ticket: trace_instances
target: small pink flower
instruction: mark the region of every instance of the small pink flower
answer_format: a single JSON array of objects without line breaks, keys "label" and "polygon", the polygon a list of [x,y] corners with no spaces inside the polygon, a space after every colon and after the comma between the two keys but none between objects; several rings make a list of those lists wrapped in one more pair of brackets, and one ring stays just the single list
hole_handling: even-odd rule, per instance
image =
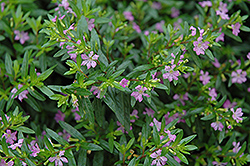
[{"label": "small pink flower", "polygon": [[135,22],[131,23],[133,24],[133,28],[137,33],[141,33],[141,28],[140,30],[139,24],[138,26]]},{"label": "small pink flower", "polygon": [[134,19],[133,14],[132,16],[132,12],[128,11],[124,11],[123,14],[125,18],[126,19],[130,21],[133,21]]},{"label": "small pink flower", "polygon": [[223,124],[219,121],[217,121],[212,123],[211,122],[211,127],[213,127],[215,131],[217,130],[222,131],[223,127],[224,128]]},{"label": "small pink flower", "polygon": [[158,31],[159,29],[159,32],[163,32],[163,27],[165,23],[165,21],[163,20],[158,23],[156,23],[155,27]]},{"label": "small pink flower", "polygon": [[166,69],[167,73],[164,73],[163,76],[164,79],[167,79],[171,82],[174,78],[174,80],[178,80],[178,76],[180,75],[179,71],[174,71],[174,68],[177,66],[175,65],[170,66],[172,67],[168,66],[165,66],[165,71]]},{"label": "small pink flower", "polygon": [[241,121],[244,119],[241,118],[243,114],[242,109],[241,108],[237,108],[235,112],[234,109],[234,108],[229,109],[233,112],[233,115],[232,116],[234,120],[236,120],[237,123],[239,123],[239,119]]},{"label": "small pink flower", "polygon": [[40,154],[40,149],[38,145],[35,140],[34,140],[29,143],[31,144],[28,144],[29,149],[32,151],[32,154],[30,154],[31,156],[36,157],[39,152]]},{"label": "small pink flower", "polygon": [[[18,94],[15,98],[19,97],[17,98],[22,102],[23,97],[24,98],[28,98],[27,95],[29,93],[28,90],[26,90],[22,91],[19,95]],[[15,88],[14,88],[11,90],[12,96],[11,98],[13,98],[15,94],[18,90]],[[23,86],[24,85],[20,84],[18,85],[18,89],[22,88]]]},{"label": "small pink flower", "polygon": [[24,31],[21,32],[17,30],[14,30],[14,34],[16,35],[15,38],[15,40],[20,40],[20,43],[22,44],[26,43],[24,42],[30,39],[29,38],[28,32],[24,32]]},{"label": "small pink flower", "polygon": [[90,19],[90,21],[87,17],[86,19],[88,24],[88,28],[90,32],[95,26],[94,23],[95,19]]},{"label": "small pink flower", "polygon": [[13,150],[14,150],[18,147],[21,148],[22,144],[24,139],[20,139],[19,138],[18,143],[16,143],[10,146],[7,147],[10,148]]},{"label": "small pink flower", "polygon": [[63,132],[58,132],[58,135],[62,136],[65,140],[69,142],[69,139],[71,136],[67,131],[63,129]]},{"label": "small pink flower", "polygon": [[201,36],[197,39],[198,40],[193,42],[194,48],[193,49],[196,53],[198,55],[203,54],[204,56],[205,52],[204,52],[207,48],[208,50],[209,45],[208,47],[209,42],[207,41],[203,42],[202,39],[203,39]]},{"label": "small pink flower", "polygon": [[179,10],[174,7],[172,7],[171,10],[171,17],[174,18],[179,16],[180,12]]},{"label": "small pink flower", "polygon": [[[93,86],[92,86],[90,90],[91,92],[94,91],[93,94],[98,96],[95,97],[100,98],[101,89],[100,91],[99,87]],[[104,97],[105,97],[105,96],[104,95]]]},{"label": "small pink flower", "polygon": [[214,101],[216,101],[217,93],[216,94],[216,89],[214,88],[210,89],[212,88],[209,88],[209,96],[212,98],[209,100]]},{"label": "small pink flower", "polygon": [[250,59],[250,52],[248,52],[247,57],[249,61]]},{"label": "small pink flower", "polygon": [[161,122],[157,121],[155,117],[153,120],[153,122],[151,122],[149,126],[153,127],[155,123],[155,125],[158,131],[160,131],[161,127]]},{"label": "small pink flower", "polygon": [[215,161],[213,161],[212,164],[216,166],[226,166],[227,164],[227,162],[223,163]]},{"label": "small pink flower", "polygon": [[75,116],[74,120],[75,119],[77,121],[78,121],[82,118],[81,117],[79,114],[79,108],[77,106],[76,108],[71,110],[74,114]]},{"label": "small pink flower", "polygon": [[120,81],[120,85],[125,88],[126,87],[128,86],[128,81],[130,81],[124,78]]},{"label": "small pink flower", "polygon": [[6,161],[3,159],[1,159],[1,161],[0,166],[13,166],[14,165],[14,161],[9,161],[7,164]]},{"label": "small pink flower", "polygon": [[139,91],[132,92],[131,96],[136,97],[134,98],[140,102],[144,99],[143,98],[142,96],[151,97],[146,93],[143,92],[147,90],[147,88],[145,87],[140,86],[142,85],[138,85],[138,86],[134,88]]},{"label": "small pink flower", "polygon": [[226,13],[228,12],[227,5],[226,3],[220,2],[220,6],[219,7],[217,11],[216,9],[216,15],[220,15],[222,19],[230,20],[229,19],[228,13],[227,15]]},{"label": "small pink flower", "polygon": [[236,83],[243,84],[241,83],[246,82],[247,78],[246,79],[247,74],[246,71],[242,71],[242,69],[238,69],[238,70],[235,71],[237,72],[233,71],[231,75],[232,79],[232,83]]},{"label": "small pink flower", "polygon": [[12,143],[15,143],[13,142],[17,140],[16,135],[17,131],[16,131],[12,133],[11,134],[11,130],[6,130],[6,134],[5,132],[2,137],[5,137],[6,139],[6,143],[14,144]]},{"label": "small pink flower", "polygon": [[[128,133],[129,132],[125,131],[125,127],[118,121],[117,120],[117,125],[121,127],[117,128],[117,130],[120,130],[124,133]],[[132,130],[132,126],[130,126],[130,130]]]},{"label": "small pink flower", "polygon": [[98,60],[99,56],[99,55],[93,53],[95,52],[91,51],[88,55],[88,57],[86,54],[82,54],[81,56],[83,60],[81,65],[86,65],[87,66],[87,70],[88,69],[91,67],[95,68],[97,64],[95,61],[96,60]]},{"label": "small pink flower", "polygon": [[207,6],[210,7],[212,6],[212,2],[210,1],[201,1],[203,2],[199,2],[199,3],[203,8]]},{"label": "small pink flower", "polygon": [[65,115],[66,114],[62,113],[59,109],[58,112],[56,114],[54,119],[55,119],[57,123],[60,121],[64,121]]},{"label": "small pink flower", "polygon": [[191,33],[192,36],[194,36],[196,35],[196,28],[192,26],[191,26],[189,30],[193,31]]},{"label": "small pink flower", "polygon": [[136,118],[137,120],[139,118],[138,115],[138,111],[136,109],[134,110],[133,111],[130,115],[130,118],[133,118],[129,121],[133,123],[134,123]]},{"label": "small pink flower", "polygon": [[240,33],[240,30],[239,30],[241,26],[241,24],[237,22],[236,24],[230,26],[232,26],[232,33],[236,36],[238,36],[238,33]]},{"label": "small pink flower", "polygon": [[205,85],[210,82],[210,79],[209,74],[206,70],[205,74],[203,70],[200,71],[201,76],[200,77],[200,81],[202,81],[203,85]]},{"label": "small pink flower", "polygon": [[57,18],[57,14],[53,19],[51,19],[52,22],[56,22]]},{"label": "small pink flower", "polygon": [[185,104],[184,100],[188,100],[188,93],[187,92],[183,95],[181,95],[175,94],[173,97],[174,100],[178,100],[179,98],[179,101],[183,104],[181,105],[185,106]]},{"label": "small pink flower", "polygon": [[152,161],[151,165],[164,166],[166,164],[167,158],[165,156],[161,156],[161,151],[163,150],[160,149],[150,155],[151,158],[155,158],[156,159]]},{"label": "small pink flower", "polygon": [[217,68],[221,67],[220,66],[220,64],[217,58],[214,58],[215,62],[212,62],[213,65]]},{"label": "small pink flower", "polygon": [[225,108],[232,108],[236,106],[238,104],[236,102],[232,102],[231,104],[230,100],[227,99],[224,103],[223,106]]},{"label": "small pink flower", "polygon": [[146,111],[143,112],[143,114],[147,114],[149,116],[153,118],[154,117],[154,113],[156,113],[150,108],[145,108]]},{"label": "small pink flower", "polygon": [[60,154],[54,157],[50,157],[49,160],[50,162],[54,162],[55,160],[55,166],[60,165],[58,166],[63,166],[63,163],[61,162],[68,163],[68,161],[66,157],[61,157],[63,156],[65,151],[64,150],[59,152],[59,153]]},{"label": "small pink flower", "polygon": [[155,0],[152,4],[152,8],[159,10],[162,8],[161,3],[159,2],[155,2]]}]

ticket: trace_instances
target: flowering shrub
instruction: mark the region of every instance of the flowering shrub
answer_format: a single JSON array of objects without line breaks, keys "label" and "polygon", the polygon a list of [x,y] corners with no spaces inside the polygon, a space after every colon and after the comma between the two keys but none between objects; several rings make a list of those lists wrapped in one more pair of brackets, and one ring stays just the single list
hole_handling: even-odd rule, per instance
[{"label": "flowering shrub", "polygon": [[248,81],[250,77],[250,52],[248,34],[250,32],[248,0],[227,1],[217,0],[196,2],[153,0],[118,1],[86,0],[55,0],[47,4],[37,2],[21,0],[16,1],[2,0],[0,18],[0,52],[1,56],[0,65],[0,149],[1,165],[42,165],[55,166],[110,165],[130,166],[139,165],[168,165],[172,166],[185,165],[246,165],[250,160],[249,150],[250,146],[249,141],[250,85]]}]

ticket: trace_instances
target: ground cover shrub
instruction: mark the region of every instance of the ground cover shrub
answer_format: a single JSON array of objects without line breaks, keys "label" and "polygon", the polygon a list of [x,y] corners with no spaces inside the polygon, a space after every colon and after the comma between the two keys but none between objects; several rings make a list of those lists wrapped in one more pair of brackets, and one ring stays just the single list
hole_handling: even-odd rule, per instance
[{"label": "ground cover shrub", "polygon": [[1,79],[0,90],[0,165],[68,165],[72,166],[93,165],[118,165],[123,166],[146,165],[168,165],[172,166],[185,165],[246,165],[250,162],[249,141],[250,85],[249,81],[250,73],[249,20],[248,0],[233,0],[193,1],[137,0],[133,1],[79,0],[45,1],[19,0],[1,0],[0,19],[0,75]]}]

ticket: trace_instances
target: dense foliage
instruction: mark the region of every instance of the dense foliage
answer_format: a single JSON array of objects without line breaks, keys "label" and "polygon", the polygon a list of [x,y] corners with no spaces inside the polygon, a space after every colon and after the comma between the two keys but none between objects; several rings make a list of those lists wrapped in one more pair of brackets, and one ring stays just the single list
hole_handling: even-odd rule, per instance
[{"label": "dense foliage", "polygon": [[0,0],[0,81],[0,165],[43,165],[76,166],[91,165],[95,166],[106,165],[132,166],[137,165],[168,165],[172,166],[185,165],[244,165],[250,162],[250,138],[249,134],[250,96],[250,64],[249,15],[248,0],[228,0],[196,1],[140,0],[129,1],[123,0],[61,0],[55,1],[11,0]]}]

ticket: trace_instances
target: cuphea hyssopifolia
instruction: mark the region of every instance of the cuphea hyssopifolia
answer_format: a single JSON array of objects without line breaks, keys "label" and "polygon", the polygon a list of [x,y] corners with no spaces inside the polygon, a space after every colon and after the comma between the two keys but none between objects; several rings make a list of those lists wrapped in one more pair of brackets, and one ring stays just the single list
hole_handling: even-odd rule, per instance
[{"label": "cuphea hyssopifolia", "polygon": [[[233,95],[229,94],[227,89],[236,84],[236,88],[240,89],[247,84],[247,79],[249,60],[241,59],[239,67],[234,60],[222,62],[226,48],[223,44],[225,36],[229,36],[237,41],[241,40],[239,36],[242,30],[249,31],[247,27],[243,25],[246,16],[241,17],[239,11],[230,16],[228,12],[227,3],[204,1],[195,6],[201,14],[185,19],[180,12],[183,5],[182,1],[172,6],[161,2],[153,4],[149,1],[143,1],[131,2],[128,8],[119,2],[118,9],[106,8],[106,2],[72,1],[58,1],[54,13],[48,14],[48,20],[44,20],[44,28],[39,32],[46,34],[50,41],[40,48],[49,46],[55,48],[56,52],[52,53],[53,58],[48,56],[51,61],[56,60],[57,64],[69,65],[69,70],[65,70],[62,74],[63,79],[72,78],[70,85],[52,85],[48,86],[41,84],[53,70],[44,71],[40,76],[36,74],[34,66],[22,65],[23,72],[25,67],[33,69],[30,73],[32,86],[35,86],[41,90],[35,94],[22,84],[15,83],[16,87],[12,88],[10,97],[13,101],[17,97],[21,102],[27,99],[34,108],[38,108],[31,96],[35,96],[44,101],[45,99],[38,95],[40,91],[48,96],[51,100],[57,100],[59,109],[55,108],[53,120],[55,125],[59,125],[60,130],[43,127],[44,132],[32,123],[32,129],[22,126],[24,121],[16,111],[12,116],[1,114],[1,141],[4,154],[3,164],[15,162],[29,165],[42,163],[60,165],[64,164],[77,165],[74,155],[86,158],[90,155],[94,155],[93,163],[99,161],[105,163],[103,152],[109,151],[113,159],[110,164],[134,165],[138,164],[151,165],[163,165],[167,164],[178,165],[182,163],[203,164],[217,164],[232,163],[243,164],[249,160],[249,155],[245,152],[246,144],[236,143],[235,129],[238,129],[244,119],[243,100],[233,99]],[[26,45],[31,39],[23,29],[13,31],[14,39]],[[170,20],[158,14],[165,11],[172,11],[168,17],[174,17]],[[38,32],[37,28],[32,28],[34,33]],[[33,138],[34,129],[38,134]],[[38,60],[40,65],[44,64],[42,60]],[[145,15],[148,10],[153,14]],[[207,141],[206,136],[212,138]],[[27,53],[26,58],[32,55]]]}]

